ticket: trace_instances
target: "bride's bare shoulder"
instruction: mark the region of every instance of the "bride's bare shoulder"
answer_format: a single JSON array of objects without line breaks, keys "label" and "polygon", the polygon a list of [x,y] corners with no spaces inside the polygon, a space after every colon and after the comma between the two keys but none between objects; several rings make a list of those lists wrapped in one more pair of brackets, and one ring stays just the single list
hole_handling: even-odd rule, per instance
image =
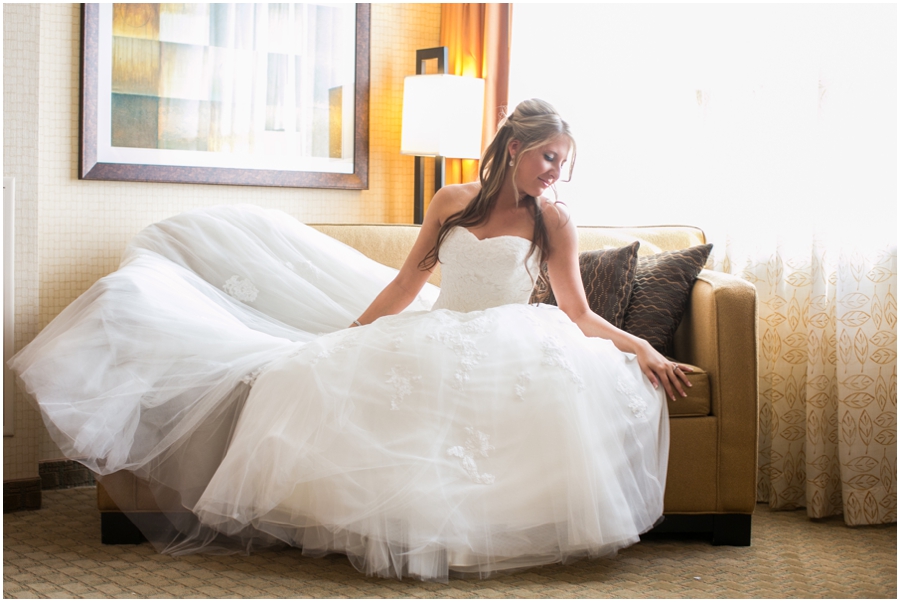
[{"label": "bride's bare shoulder", "polygon": [[551,235],[559,231],[573,230],[575,226],[568,208],[562,201],[553,201],[544,197],[539,197],[539,202],[544,220],[548,231]]},{"label": "bride's bare shoulder", "polygon": [[429,212],[433,209],[437,212],[440,220],[442,222],[449,217],[465,208],[472,199],[477,195],[481,188],[479,181],[471,183],[455,184],[445,186],[438,191],[433,198],[429,206]]}]

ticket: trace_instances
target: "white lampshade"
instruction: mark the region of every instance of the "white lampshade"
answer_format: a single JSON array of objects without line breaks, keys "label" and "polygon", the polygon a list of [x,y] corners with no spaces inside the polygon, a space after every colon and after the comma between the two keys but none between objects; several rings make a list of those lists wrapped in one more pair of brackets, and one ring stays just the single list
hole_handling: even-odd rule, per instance
[{"label": "white lampshade", "polygon": [[402,117],[401,152],[406,155],[446,157],[450,158],[477,159],[481,157],[481,143],[484,97],[484,79],[441,74],[409,76],[405,78]]}]

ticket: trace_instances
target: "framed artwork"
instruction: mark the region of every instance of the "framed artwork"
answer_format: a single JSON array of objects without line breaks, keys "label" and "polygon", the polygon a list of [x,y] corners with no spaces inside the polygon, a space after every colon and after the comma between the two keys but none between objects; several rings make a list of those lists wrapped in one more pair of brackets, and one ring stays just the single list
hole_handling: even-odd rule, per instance
[{"label": "framed artwork", "polygon": [[354,189],[368,188],[369,4],[84,4],[82,11],[82,78],[80,162],[80,179]]}]

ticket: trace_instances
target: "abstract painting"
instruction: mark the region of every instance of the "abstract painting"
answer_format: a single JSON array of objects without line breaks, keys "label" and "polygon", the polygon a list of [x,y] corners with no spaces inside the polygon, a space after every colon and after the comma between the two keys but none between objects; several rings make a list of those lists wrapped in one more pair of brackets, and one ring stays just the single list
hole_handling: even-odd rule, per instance
[{"label": "abstract painting", "polygon": [[360,189],[367,188],[368,137],[369,5],[341,4],[134,4],[86,4],[83,10],[82,135],[80,176],[84,179],[98,179]]}]

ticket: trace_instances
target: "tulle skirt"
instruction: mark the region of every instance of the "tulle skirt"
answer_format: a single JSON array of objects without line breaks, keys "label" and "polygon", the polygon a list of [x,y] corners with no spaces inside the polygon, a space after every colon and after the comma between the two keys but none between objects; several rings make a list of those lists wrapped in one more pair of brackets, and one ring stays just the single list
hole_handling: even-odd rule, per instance
[{"label": "tulle skirt", "polygon": [[162,525],[141,514],[132,517],[160,550],[169,553],[225,553],[286,544],[302,547],[305,554],[345,553],[358,569],[372,575],[444,580],[454,571],[477,574],[609,554],[634,542],[661,517],[668,451],[668,423],[663,393],[649,385],[633,356],[619,352],[608,340],[587,338],[558,308],[547,306],[507,305],[476,312],[428,311],[438,291],[428,285],[409,310],[359,328],[345,328],[397,273],[281,214],[250,207],[223,207],[184,214],[148,228],[132,242],[118,271],[101,280],[58,316],[10,365],[38,403],[49,430],[64,453],[104,476],[126,469],[145,479],[168,518]]},{"label": "tulle skirt", "polygon": [[247,524],[311,553],[345,552],[358,569],[374,575],[446,579],[449,571],[479,573],[609,554],[634,542],[661,517],[666,467],[667,433],[664,401],[642,375],[634,357],[620,353],[609,341],[587,338],[557,307],[510,305],[464,314],[443,310],[384,318],[368,326],[325,336],[271,365],[255,381],[225,458],[193,510],[203,522],[228,535],[241,536]]}]

